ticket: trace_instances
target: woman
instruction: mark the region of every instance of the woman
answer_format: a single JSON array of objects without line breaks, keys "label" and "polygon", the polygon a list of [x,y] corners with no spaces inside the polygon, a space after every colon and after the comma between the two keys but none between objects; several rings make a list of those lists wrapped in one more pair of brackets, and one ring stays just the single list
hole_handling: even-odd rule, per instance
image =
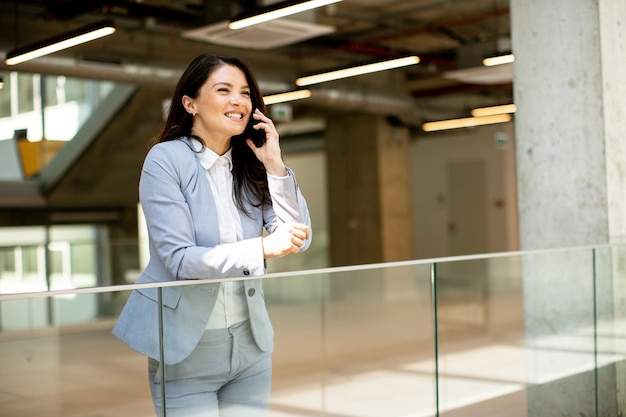
[{"label": "woman", "polygon": [[[269,405],[273,343],[273,331],[264,302],[260,278],[216,283],[210,279],[263,275],[266,271],[265,260],[305,250],[310,244],[310,219],[306,203],[297,186],[293,172],[284,165],[279,144],[279,136],[273,123],[264,113],[263,100],[253,75],[245,64],[235,57],[201,55],[192,61],[177,83],[166,124],[145,158],[138,192],[149,232],[150,261],[136,283],[205,279],[208,284],[164,286],[160,295],[155,287],[132,291],[112,333],[134,349],[148,356],[150,387],[157,414],[163,415],[163,404],[168,417],[191,416],[264,416]],[[265,133],[258,147],[251,139],[255,132]],[[160,348],[160,328],[162,322],[163,349]]]}]

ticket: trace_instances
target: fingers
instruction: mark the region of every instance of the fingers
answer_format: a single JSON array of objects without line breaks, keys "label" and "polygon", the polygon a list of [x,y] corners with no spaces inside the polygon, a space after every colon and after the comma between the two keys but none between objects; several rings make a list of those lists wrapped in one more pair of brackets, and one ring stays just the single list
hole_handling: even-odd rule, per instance
[{"label": "fingers", "polygon": [[252,115],[252,117],[256,120],[260,121],[254,125],[254,129],[263,129],[266,133],[266,135],[270,135],[278,139],[278,133],[276,129],[272,120],[261,112],[259,109],[255,109]]},{"label": "fingers", "polygon": [[291,239],[291,242],[296,251],[299,251],[302,246],[304,245],[304,241],[305,241],[304,235],[301,237],[295,234],[294,234]]},{"label": "fingers", "polygon": [[273,124],[272,120],[263,113],[257,108],[258,109],[255,109],[252,116],[257,120],[263,121],[265,122],[273,125]]},{"label": "fingers", "polygon": [[310,229],[307,225],[299,223],[294,223],[290,225],[289,231],[292,235],[292,240],[295,244],[299,244],[300,248],[304,243],[304,241],[310,238]]},{"label": "fingers", "polygon": [[306,225],[297,223],[291,225],[291,232],[295,235],[303,239],[307,239],[309,236],[309,227]]},{"label": "fingers", "polygon": [[310,228],[308,225],[301,223],[291,223],[292,228],[297,231],[301,233],[304,233],[306,238],[308,239],[310,234]]},{"label": "fingers", "polygon": [[305,241],[310,238],[310,229],[308,225],[302,224],[292,224],[290,229],[291,237],[291,242],[295,251],[294,253],[299,252],[301,248],[305,245]]},{"label": "fingers", "polygon": [[270,235],[263,239],[264,245],[264,254],[266,258],[275,257],[281,257],[291,253],[298,253],[305,244],[305,241],[310,238],[310,229],[307,225],[299,223],[287,223],[281,225]]}]

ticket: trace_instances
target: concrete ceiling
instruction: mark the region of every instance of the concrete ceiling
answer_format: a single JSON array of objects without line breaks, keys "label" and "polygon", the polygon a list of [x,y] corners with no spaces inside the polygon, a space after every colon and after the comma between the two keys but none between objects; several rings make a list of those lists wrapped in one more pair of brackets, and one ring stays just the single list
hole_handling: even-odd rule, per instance
[{"label": "concrete ceiling", "polygon": [[333,88],[370,88],[387,92],[399,97],[410,95],[424,115],[411,115],[417,124],[429,118],[429,110],[459,112],[476,105],[511,102],[510,70],[502,80],[501,73],[462,81],[445,76],[451,71],[480,66],[482,57],[496,53],[502,40],[510,37],[509,0],[346,0],[312,11],[292,16],[288,19],[332,28],[331,33],[268,49],[260,42],[252,40],[247,47],[235,47],[185,38],[186,32],[220,24],[237,15],[277,2],[271,0],[0,0],[0,23],[4,29],[0,42],[0,54],[103,19],[112,19],[119,30],[112,36],[13,67],[0,63],[0,70],[16,69],[22,71],[84,76],[172,86],[186,64],[199,53],[212,52],[238,55],[247,61],[257,73],[265,94],[295,88],[293,82],[298,75],[415,53],[422,60],[417,66],[332,83]]},{"label": "concrete ceiling", "polygon": [[[491,73],[481,69],[482,57],[497,53],[509,37],[510,30],[508,0],[347,0],[290,18],[311,25],[323,25],[333,28],[330,33],[270,48],[252,40],[245,48],[186,38],[186,32],[223,24],[236,15],[265,5],[249,0],[0,0],[0,54],[103,19],[112,19],[118,28],[114,35],[12,67],[0,62],[0,71],[18,71],[113,80],[133,83],[140,87],[120,116],[94,140],[93,144],[52,183],[26,184],[22,187],[0,187],[0,202],[11,201],[6,211],[0,213],[0,224],[25,223],[23,217],[34,218],[25,208],[36,210],[51,222],[51,211],[95,210],[100,214],[102,208],[133,207],[136,201],[138,175],[147,139],[159,129],[161,100],[168,98],[175,83],[189,61],[199,54],[207,52],[238,55],[255,70],[265,95],[297,88],[293,82],[298,75],[415,53],[422,59],[419,65],[314,86],[312,98],[292,103],[294,119],[308,120],[343,111],[363,111],[386,116],[416,128],[423,122],[439,118],[466,116],[471,108],[512,102],[511,69]],[[27,195],[30,191],[42,193],[38,198]],[[148,125],[134,120],[153,121]]]}]

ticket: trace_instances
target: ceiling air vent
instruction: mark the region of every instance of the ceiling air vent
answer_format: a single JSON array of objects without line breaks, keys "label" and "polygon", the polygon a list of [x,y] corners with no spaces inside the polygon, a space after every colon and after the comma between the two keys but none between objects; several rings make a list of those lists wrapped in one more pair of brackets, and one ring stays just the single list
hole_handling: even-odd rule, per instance
[{"label": "ceiling air vent", "polygon": [[218,23],[183,32],[182,37],[226,46],[256,49],[268,49],[296,43],[311,38],[334,32],[334,26],[322,25],[299,20],[293,20],[282,18],[236,30],[228,29],[228,21]]},{"label": "ceiling air vent", "polygon": [[490,85],[511,83],[513,80],[513,64],[504,64],[490,67],[484,66],[480,66],[448,71],[443,74],[443,78],[450,79],[460,82],[472,84],[483,84]]}]

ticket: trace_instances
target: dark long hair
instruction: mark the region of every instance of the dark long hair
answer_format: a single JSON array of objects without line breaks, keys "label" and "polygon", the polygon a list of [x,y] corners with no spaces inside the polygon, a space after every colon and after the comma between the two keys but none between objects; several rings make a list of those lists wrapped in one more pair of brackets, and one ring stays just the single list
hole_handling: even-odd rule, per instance
[{"label": "dark long hair", "polygon": [[[222,66],[227,65],[239,68],[244,74],[250,90],[252,109],[258,109],[265,113],[265,107],[263,99],[254,75],[246,64],[238,58],[230,56],[203,54],[195,58],[189,65],[179,80],[172,97],[169,113],[163,129],[158,136],[153,139],[151,146],[161,142],[169,141],[191,136],[191,131],[193,123],[193,116],[187,112],[182,103],[182,99],[185,95],[195,99],[198,95],[201,87],[215,70]],[[267,175],[264,166],[256,157],[245,141],[244,134],[231,137],[231,143],[233,163],[233,186],[235,203],[238,208],[248,214],[244,203],[246,201],[256,207],[260,207],[271,202],[267,181]]]}]

